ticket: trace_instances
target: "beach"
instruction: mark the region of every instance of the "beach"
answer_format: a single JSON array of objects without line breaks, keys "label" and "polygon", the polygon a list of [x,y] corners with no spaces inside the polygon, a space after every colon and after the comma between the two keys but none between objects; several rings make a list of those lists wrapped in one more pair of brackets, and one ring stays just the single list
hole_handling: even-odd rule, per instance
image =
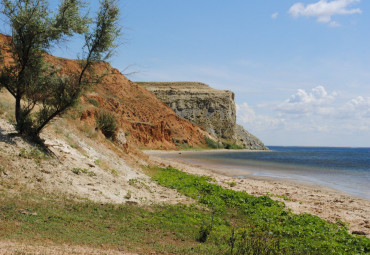
[{"label": "beach", "polygon": [[[215,179],[217,184],[227,188],[239,191],[243,191],[256,196],[261,196],[266,195],[275,200],[284,202],[287,208],[291,209],[293,213],[309,213],[320,217],[330,222],[335,222],[347,224],[349,232],[370,238],[370,199],[357,196],[332,188],[318,184],[286,179],[261,176],[255,176],[239,169],[230,167],[224,168],[211,162],[199,161],[190,163],[180,159],[184,154],[199,153],[195,151],[145,151],[153,163],[163,167],[170,166],[192,174],[209,176]],[[202,151],[202,153],[213,153],[213,151]],[[230,150],[224,150],[223,153],[230,153]],[[234,176],[244,176],[240,178]]]}]

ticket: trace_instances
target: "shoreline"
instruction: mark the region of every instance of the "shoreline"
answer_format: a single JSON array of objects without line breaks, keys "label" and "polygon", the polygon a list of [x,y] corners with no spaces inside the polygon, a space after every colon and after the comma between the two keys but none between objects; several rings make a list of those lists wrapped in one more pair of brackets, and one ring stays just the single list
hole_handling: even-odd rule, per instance
[{"label": "shoreline", "polygon": [[[207,151],[144,151],[154,163],[163,167],[170,166],[191,174],[210,176],[216,180],[217,184],[230,189],[247,192],[252,195],[259,196],[267,195],[273,199],[284,202],[287,208],[298,214],[303,213],[309,213],[320,217],[328,221],[333,222],[341,221],[349,224],[348,228],[350,233],[357,233],[370,238],[370,199],[352,195],[336,189],[319,184],[311,183],[303,181],[290,180],[274,177],[256,176],[241,170],[217,166],[216,164],[201,162],[189,163],[177,158],[164,158],[165,155],[183,154],[184,153],[215,152],[215,150]],[[236,177],[241,171],[243,178]],[[235,152],[235,150],[225,150],[227,152]],[[216,150],[220,152],[224,150]]]}]

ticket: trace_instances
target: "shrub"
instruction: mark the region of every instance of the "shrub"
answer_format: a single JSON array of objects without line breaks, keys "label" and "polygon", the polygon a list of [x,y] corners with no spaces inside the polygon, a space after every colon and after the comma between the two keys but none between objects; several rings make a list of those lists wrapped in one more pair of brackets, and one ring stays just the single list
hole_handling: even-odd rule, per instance
[{"label": "shrub", "polygon": [[98,101],[96,99],[92,98],[88,98],[87,101],[91,104],[96,107],[99,107],[100,105]]},{"label": "shrub", "polygon": [[114,138],[116,134],[117,128],[118,130],[118,125],[117,120],[114,114],[110,112],[101,110],[98,114],[96,122],[97,126],[97,128],[101,130],[104,135],[108,138]]},{"label": "shrub", "polygon": [[224,148],[227,149],[232,149],[236,150],[240,149],[244,149],[244,147],[242,146],[237,145],[232,143],[224,142],[222,143]]},{"label": "shrub", "polygon": [[214,149],[218,149],[223,148],[222,144],[219,143],[210,138],[206,137],[205,138],[205,139],[207,147],[213,148]]},{"label": "shrub", "polygon": [[212,139],[208,137],[205,137],[206,145],[208,147],[214,149],[236,149],[234,150],[240,149],[244,149],[244,147],[242,146],[237,145],[232,143],[226,142],[218,143],[220,142],[215,141]]}]

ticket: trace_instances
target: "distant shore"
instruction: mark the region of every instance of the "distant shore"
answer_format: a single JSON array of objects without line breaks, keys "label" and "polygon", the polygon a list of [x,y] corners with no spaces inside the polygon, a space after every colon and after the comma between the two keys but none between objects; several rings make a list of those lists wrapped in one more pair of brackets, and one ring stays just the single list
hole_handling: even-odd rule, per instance
[{"label": "distant shore", "polygon": [[[210,150],[208,151],[143,151],[149,156],[151,160],[159,165],[166,166],[171,166],[189,173],[209,176],[217,180],[220,185],[236,190],[243,191],[253,195],[259,196],[266,195],[272,198],[283,202],[295,213],[308,213],[313,214],[332,222],[342,221],[349,224],[349,231],[352,233],[358,233],[370,237],[370,199],[363,198],[348,194],[344,192],[318,184],[295,181],[278,178],[255,176],[243,170],[232,167],[221,167],[217,164],[210,162],[198,161],[186,162],[180,158],[182,154],[223,152],[224,153],[235,152],[235,150]],[[236,150],[239,151],[247,151],[252,152],[249,150]],[[238,178],[234,176],[243,176],[243,178]]]}]

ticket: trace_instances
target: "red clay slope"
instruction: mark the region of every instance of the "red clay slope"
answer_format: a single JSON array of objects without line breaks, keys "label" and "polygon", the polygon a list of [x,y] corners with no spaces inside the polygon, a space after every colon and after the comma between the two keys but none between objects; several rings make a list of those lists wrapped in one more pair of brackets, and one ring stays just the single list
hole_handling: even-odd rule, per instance
[{"label": "red clay slope", "polygon": [[[175,112],[165,104],[158,100],[153,94],[137,84],[129,80],[116,69],[111,67],[108,63],[102,62],[97,64],[96,73],[104,72],[108,73],[100,84],[96,85],[93,89],[85,94],[82,101],[86,103],[88,98],[93,98],[99,102],[101,108],[114,112],[119,122],[120,127],[128,135],[128,141],[142,148],[157,149],[176,149],[176,144],[186,144],[191,146],[195,146],[204,144],[204,136],[208,134],[197,126],[177,116]],[[47,58],[52,64],[61,68],[63,73],[72,73],[78,71],[80,67],[75,60],[59,58],[48,55]],[[5,64],[12,62],[9,52],[9,47],[10,37],[0,34],[0,48],[3,54]],[[81,120],[90,122],[94,120],[94,115],[99,109],[91,105],[81,116]]]}]

